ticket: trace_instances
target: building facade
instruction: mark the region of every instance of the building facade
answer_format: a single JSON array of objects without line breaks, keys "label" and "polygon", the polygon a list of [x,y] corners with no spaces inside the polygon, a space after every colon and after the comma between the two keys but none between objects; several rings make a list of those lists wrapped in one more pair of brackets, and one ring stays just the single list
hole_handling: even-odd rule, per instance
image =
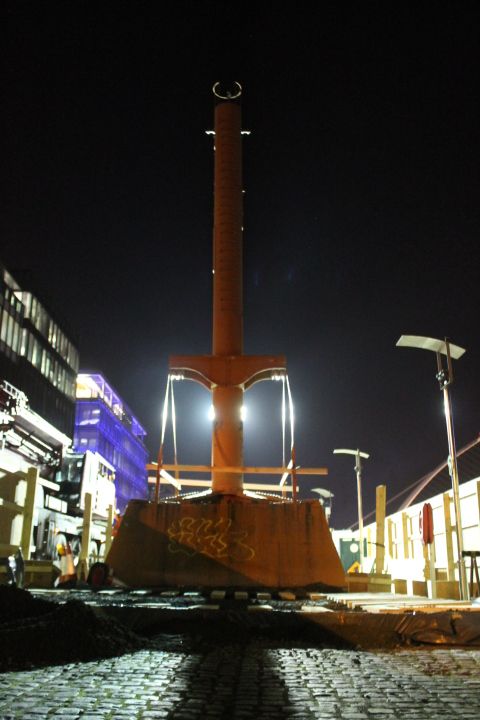
[{"label": "building facade", "polygon": [[145,499],[147,495],[147,451],[144,444],[145,430],[125,403],[100,373],[80,373],[77,378],[74,442],[74,451],[82,453],[88,450],[100,453],[115,469],[115,482],[117,507],[122,513],[129,499]]},{"label": "building facade", "polygon": [[0,264],[0,422],[0,445],[4,456],[7,451],[15,456],[20,464],[26,462],[38,467],[44,477],[57,473],[57,480],[62,484],[72,450],[81,466],[84,458],[77,458],[89,451],[113,468],[115,475],[116,505],[122,511],[130,498],[147,498],[147,451],[144,444],[145,431],[126,404],[101,374],[79,373],[79,354],[76,345],[59,321],[32,292],[21,287],[4,266]]},{"label": "building facade", "polygon": [[24,393],[28,398],[31,409],[63,433],[72,438],[73,432],[75,408],[75,382],[79,367],[79,356],[77,347],[60,324],[31,291],[21,288],[8,271],[0,264],[0,379],[6,380]]}]

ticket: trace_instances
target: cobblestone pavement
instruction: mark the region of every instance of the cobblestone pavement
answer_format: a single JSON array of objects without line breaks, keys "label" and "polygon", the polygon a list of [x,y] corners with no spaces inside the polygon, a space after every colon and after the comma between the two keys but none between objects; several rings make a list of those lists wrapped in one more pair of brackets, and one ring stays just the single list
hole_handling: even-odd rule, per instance
[{"label": "cobblestone pavement", "polygon": [[480,650],[454,649],[405,649],[394,651],[352,651],[324,649],[275,643],[265,640],[221,645],[205,643],[193,646],[179,637],[157,640],[162,650],[149,650],[102,661],[66,665],[0,675],[0,718],[6,720],[12,718],[38,719],[55,717],[70,720],[165,718],[188,720],[198,718],[241,719],[273,718],[368,720],[480,718]]}]

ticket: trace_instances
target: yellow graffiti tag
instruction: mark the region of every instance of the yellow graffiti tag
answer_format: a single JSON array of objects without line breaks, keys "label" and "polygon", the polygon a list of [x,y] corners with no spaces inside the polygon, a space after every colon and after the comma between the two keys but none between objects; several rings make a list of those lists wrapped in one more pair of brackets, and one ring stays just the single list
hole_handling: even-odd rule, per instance
[{"label": "yellow graffiti tag", "polygon": [[215,559],[229,559],[240,562],[250,561],[255,555],[254,549],[245,543],[248,531],[236,531],[231,529],[232,519],[226,520],[222,518],[215,522],[210,520],[186,516],[173,522],[168,528],[167,533],[170,541],[168,548],[171,553],[181,553],[191,557],[197,554],[203,554]]}]

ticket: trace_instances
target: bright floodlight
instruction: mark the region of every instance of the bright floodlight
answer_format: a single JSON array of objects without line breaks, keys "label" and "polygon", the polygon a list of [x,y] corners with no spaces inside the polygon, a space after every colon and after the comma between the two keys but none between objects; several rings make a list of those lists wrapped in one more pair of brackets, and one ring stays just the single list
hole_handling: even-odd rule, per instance
[{"label": "bright floodlight", "polygon": [[[443,340],[423,336],[407,335],[402,335],[397,342],[395,346],[402,347],[410,347],[428,350],[446,355],[448,355],[447,347],[447,343]],[[466,351],[466,350],[454,344],[448,343],[448,347],[450,355],[453,359],[459,359]]]},{"label": "bright floodlight", "polygon": [[[209,408],[207,416],[208,416],[208,420],[213,422],[215,419],[215,410],[213,404],[209,406]],[[244,422],[246,418],[247,414],[247,410],[246,406],[242,405],[240,411],[240,418],[242,422]]]}]

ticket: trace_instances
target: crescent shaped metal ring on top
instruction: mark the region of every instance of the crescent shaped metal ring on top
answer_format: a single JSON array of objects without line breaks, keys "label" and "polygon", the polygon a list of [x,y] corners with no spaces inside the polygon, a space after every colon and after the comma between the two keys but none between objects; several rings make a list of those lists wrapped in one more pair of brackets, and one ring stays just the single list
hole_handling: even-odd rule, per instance
[{"label": "crescent shaped metal ring on top", "polygon": [[220,86],[220,82],[216,82],[213,86],[212,90],[215,96],[221,99],[229,100],[233,100],[241,96],[242,88],[239,82],[234,81],[234,86],[236,86],[237,92],[231,91],[227,91],[227,94],[225,95],[220,94],[216,89]]}]

